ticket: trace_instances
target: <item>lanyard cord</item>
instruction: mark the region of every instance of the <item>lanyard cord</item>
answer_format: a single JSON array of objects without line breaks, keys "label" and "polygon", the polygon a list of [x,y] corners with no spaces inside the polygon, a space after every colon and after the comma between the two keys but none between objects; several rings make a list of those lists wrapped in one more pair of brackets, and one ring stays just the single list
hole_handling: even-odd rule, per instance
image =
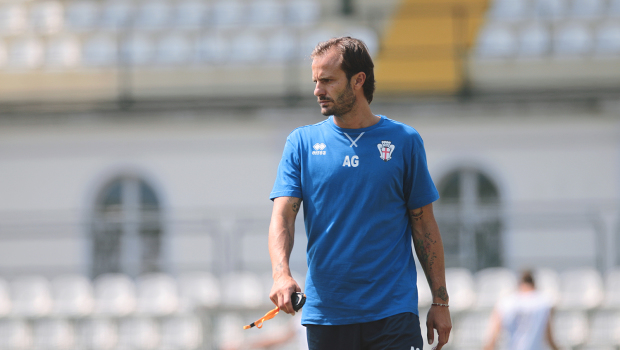
[{"label": "lanyard cord", "polygon": [[261,328],[264,321],[269,320],[273,318],[279,313],[280,309],[277,307],[270,311],[265,314],[265,316],[254,322],[249,325],[244,326],[243,329],[249,329],[255,326],[260,329]]}]

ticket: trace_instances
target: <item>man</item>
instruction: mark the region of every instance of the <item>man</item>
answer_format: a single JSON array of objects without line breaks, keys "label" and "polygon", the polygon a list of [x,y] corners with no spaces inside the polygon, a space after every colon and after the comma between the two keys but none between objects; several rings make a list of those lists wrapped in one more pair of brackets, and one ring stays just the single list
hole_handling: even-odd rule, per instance
[{"label": "man", "polygon": [[535,350],[543,348],[543,335],[546,339],[551,350],[559,350],[553,339],[551,323],[552,313],[552,303],[546,296],[536,290],[534,279],[530,270],[522,273],[517,293],[499,302],[491,317],[490,327],[491,331],[489,341],[485,346],[485,350],[493,350],[503,328],[508,332],[509,337],[508,350]]},{"label": "man", "polygon": [[308,270],[306,285],[307,300],[302,312],[302,323],[306,326],[309,350],[354,349],[401,350],[422,349],[423,339],[420,330],[417,305],[416,270],[411,250],[411,236],[433,294],[433,304],[427,318],[429,344],[434,342],[434,328],[438,333],[438,350],[448,341],[451,325],[445,281],[443,247],[440,234],[433,215],[432,202],[439,198],[429,174],[422,140],[413,128],[372,113],[369,106],[374,92],[374,65],[365,45],[359,40],[348,37],[340,37],[321,43],[312,52],[312,73],[321,114],[330,118],[317,124],[296,129],[288,136],[271,197],[274,203],[269,233],[269,245],[274,282],[269,298],[284,312],[294,314],[290,300],[291,293],[301,290],[289,271],[289,259],[293,244],[295,218],[303,200],[305,225],[308,239],[307,254]]}]

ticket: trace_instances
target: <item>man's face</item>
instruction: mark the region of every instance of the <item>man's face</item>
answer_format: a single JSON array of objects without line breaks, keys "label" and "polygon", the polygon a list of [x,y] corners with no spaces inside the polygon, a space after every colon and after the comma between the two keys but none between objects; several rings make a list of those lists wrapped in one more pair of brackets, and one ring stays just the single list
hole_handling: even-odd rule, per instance
[{"label": "man's face", "polygon": [[356,101],[356,96],[347,78],[345,73],[341,68],[341,62],[342,58],[340,54],[337,50],[332,48],[324,54],[313,59],[312,68],[313,80],[315,83],[314,95],[318,97],[318,102],[321,107],[321,113],[326,116],[332,115],[340,117],[348,113],[354,108]]}]

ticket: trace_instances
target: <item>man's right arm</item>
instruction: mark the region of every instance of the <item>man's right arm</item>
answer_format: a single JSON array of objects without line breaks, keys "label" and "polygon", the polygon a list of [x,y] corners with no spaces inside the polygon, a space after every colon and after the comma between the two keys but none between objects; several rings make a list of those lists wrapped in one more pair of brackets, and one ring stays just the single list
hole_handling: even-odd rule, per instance
[{"label": "man's right arm", "polygon": [[269,230],[269,250],[272,266],[272,272],[274,283],[270,295],[271,301],[283,311],[292,315],[296,314],[291,303],[291,295],[295,292],[302,292],[299,286],[293,278],[289,266],[289,261],[294,242],[295,224],[296,217],[301,205],[301,199],[294,197],[279,197],[274,199],[274,203]]}]

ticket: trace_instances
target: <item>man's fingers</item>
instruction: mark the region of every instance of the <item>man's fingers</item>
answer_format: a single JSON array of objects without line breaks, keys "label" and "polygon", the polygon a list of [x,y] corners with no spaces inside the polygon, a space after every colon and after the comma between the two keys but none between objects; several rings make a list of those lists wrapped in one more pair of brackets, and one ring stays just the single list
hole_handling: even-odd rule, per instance
[{"label": "man's fingers", "polygon": [[434,340],[434,328],[432,323],[428,322],[427,323],[427,337],[428,343],[429,345],[433,344]]}]

